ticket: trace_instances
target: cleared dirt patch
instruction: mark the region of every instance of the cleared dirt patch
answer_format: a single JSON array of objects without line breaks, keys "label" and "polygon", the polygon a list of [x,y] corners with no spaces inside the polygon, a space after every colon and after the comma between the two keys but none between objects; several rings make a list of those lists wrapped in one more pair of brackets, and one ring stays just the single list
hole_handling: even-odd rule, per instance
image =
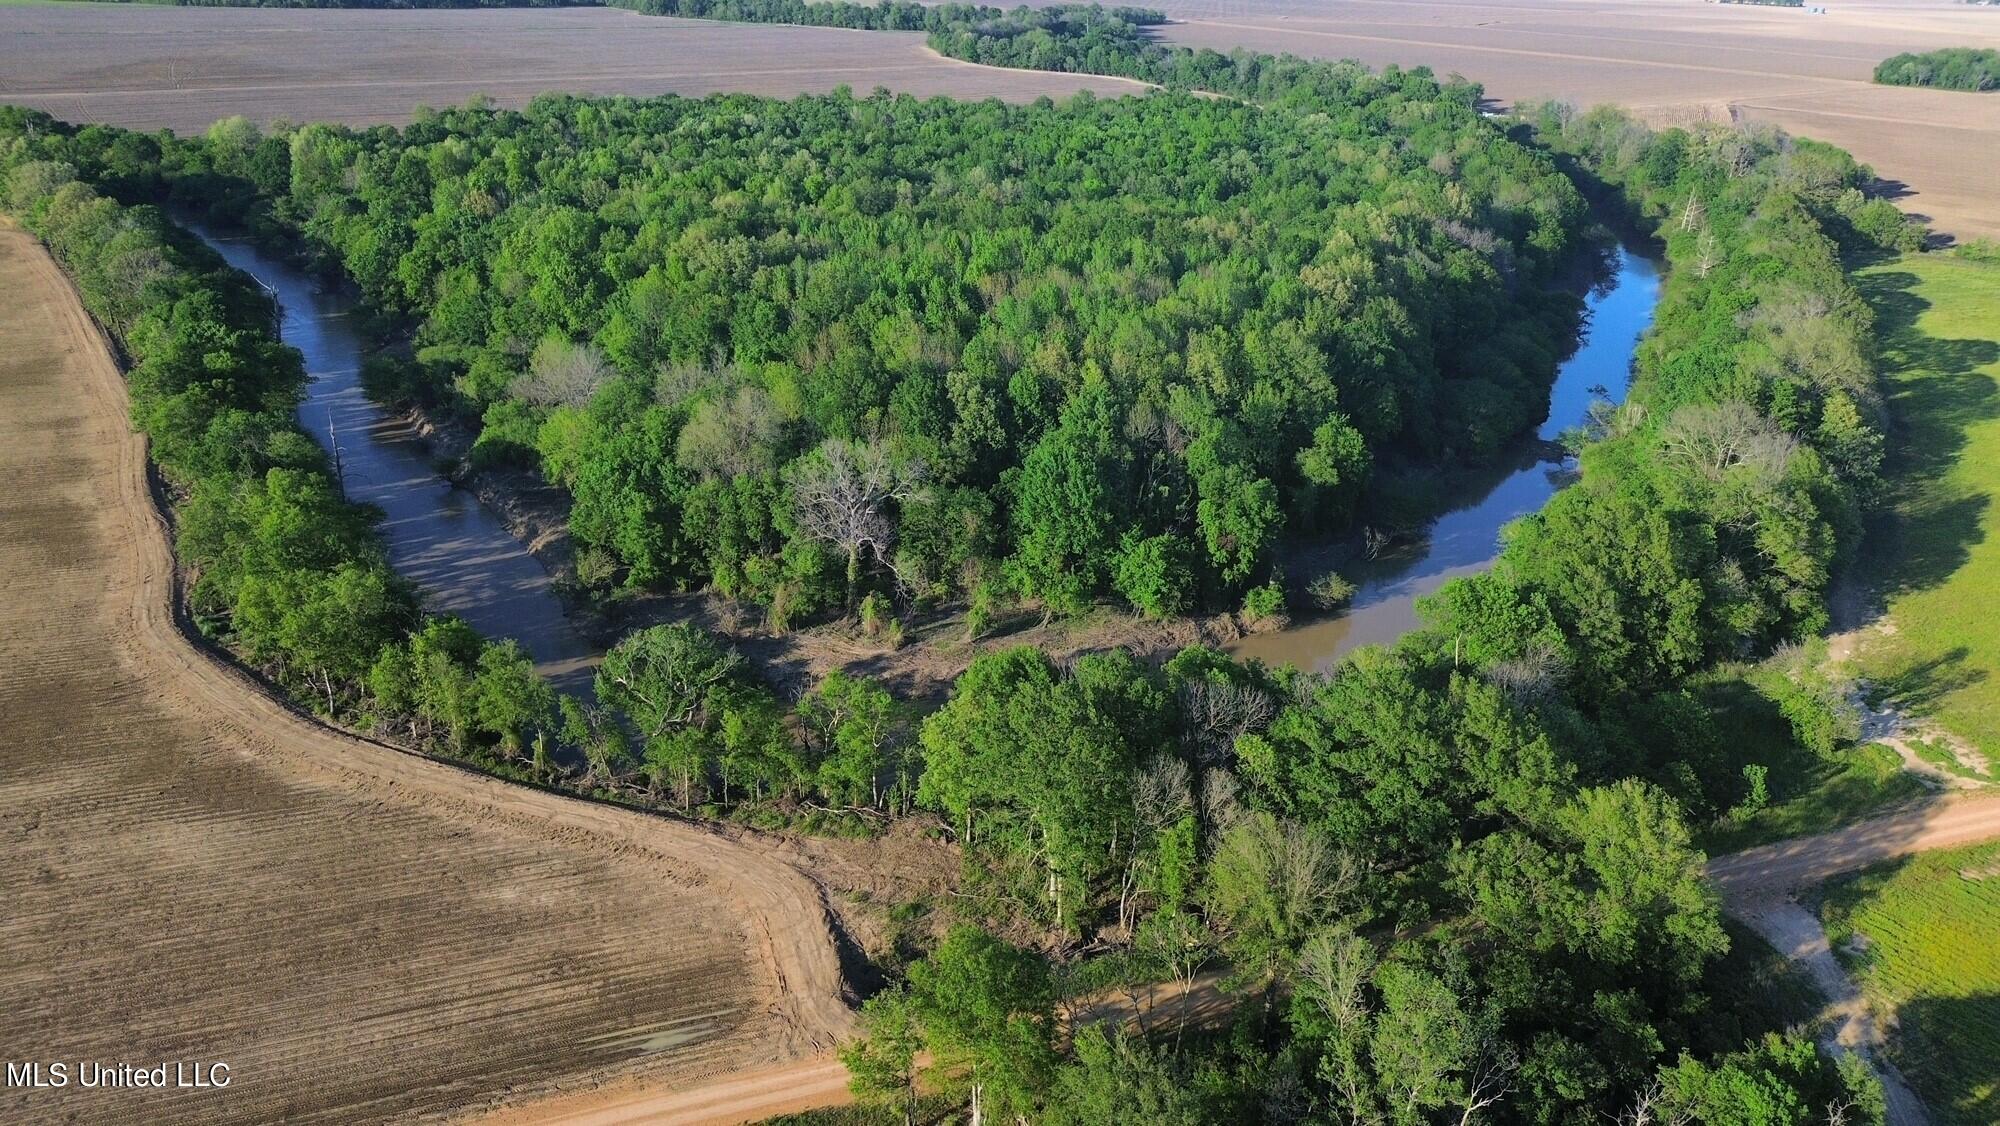
[{"label": "cleared dirt patch", "polygon": [[479,94],[516,108],[540,92],[695,96],[724,91],[784,96],[828,92],[844,84],[863,96],[880,84],[901,93],[1026,102],[1043,95],[1063,97],[1086,89],[1109,95],[1144,89],[1126,80],[988,68],[944,58],[927,50],[923,35],[669,19],[601,8],[406,11],[177,8],[118,4],[0,5],[0,101],[32,106],[73,122],[106,122],[134,128],[200,131],[217,119],[239,113],[258,121],[335,121],[358,125],[407,122],[418,105],[449,106]]},{"label": "cleared dirt patch", "polygon": [[1830,14],[1677,0],[1520,0],[1514,3],[1389,2],[1385,0],[1165,0],[1159,5],[1180,21],[1164,31],[1175,42],[1224,50],[1237,46],[1325,58],[1356,58],[1371,65],[1428,65],[1441,74],[1462,73],[1502,101],[1554,98],[1584,104],[1619,103],[1657,124],[1736,120],[1766,122],[1846,148],[1884,177],[1909,186],[1903,205],[1960,238],[2000,235],[2000,106],[1976,96],[1871,84],[1873,66],[1892,54],[1941,46],[2000,47],[2000,13],[1968,5],[1880,0],[1834,4]]},{"label": "cleared dirt patch", "polygon": [[11,486],[0,498],[0,826],[0,1056],[13,1061],[227,1062],[234,1082],[224,1091],[0,1090],[0,1120],[107,1122],[359,1121],[404,1118],[639,1075],[685,1086],[733,1067],[824,1052],[849,1025],[824,905],[814,885],[761,850],[723,835],[529,791],[333,733],[289,712],[249,680],[189,645],[171,620],[172,559],[145,485],[143,449],[126,425],[122,381],[63,278],[40,248],[20,232],[0,229],[0,471]]}]

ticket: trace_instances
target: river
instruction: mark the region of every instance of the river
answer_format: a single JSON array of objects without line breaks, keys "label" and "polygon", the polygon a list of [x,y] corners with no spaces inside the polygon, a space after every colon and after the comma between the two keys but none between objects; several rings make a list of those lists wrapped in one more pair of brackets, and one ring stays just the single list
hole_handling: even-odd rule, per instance
[{"label": "river", "polygon": [[1391,642],[1417,625],[1415,601],[1453,578],[1486,570],[1498,555],[1500,531],[1509,522],[1541,508],[1565,482],[1569,467],[1548,443],[1583,420],[1598,387],[1615,402],[1626,395],[1637,344],[1649,326],[1660,294],[1659,263],[1623,245],[1609,274],[1585,296],[1587,318],[1578,349],[1559,367],[1551,388],[1549,414],[1531,442],[1524,442],[1513,461],[1470,481],[1463,495],[1436,519],[1422,540],[1371,559],[1358,559],[1337,569],[1357,588],[1345,611],[1302,620],[1285,629],[1249,636],[1229,648],[1233,655],[1323,671],[1357,646]]},{"label": "river", "polygon": [[[186,223],[232,266],[256,277],[282,304],[282,338],[303,354],[309,381],[299,421],[325,448],[336,452],[347,495],[384,511],[381,529],[393,567],[418,585],[430,610],[459,615],[485,636],[516,638],[557,686],[574,693],[587,689],[596,652],[566,618],[546,571],[493,513],[437,472],[426,444],[405,420],[369,401],[358,383],[365,347],[349,320],[355,301],[349,293],[325,288],[314,277],[247,240],[219,236],[197,223]],[[1661,285],[1657,262],[1621,245],[1612,270],[1586,297],[1587,319],[1578,348],[1559,368],[1551,388],[1549,417],[1531,441],[1524,440],[1512,461],[1470,478],[1461,495],[1416,543],[1339,568],[1358,587],[1346,611],[1299,621],[1287,629],[1249,636],[1231,648],[1239,656],[1321,670],[1358,645],[1390,642],[1416,625],[1414,601],[1455,577],[1491,566],[1504,524],[1541,507],[1563,484],[1567,467],[1548,442],[1581,421],[1599,387],[1615,401],[1624,398],[1637,342],[1650,324]]]},{"label": "river", "polygon": [[309,381],[298,419],[322,447],[335,452],[344,488],[350,499],[379,507],[385,515],[380,527],[394,569],[417,584],[429,611],[458,615],[487,638],[515,638],[535,661],[539,671],[567,693],[587,690],[596,653],[565,616],[548,573],[501,521],[468,491],[454,486],[437,471],[426,443],[407,422],[368,399],[359,384],[359,370],[367,349],[352,325],[353,295],[323,287],[314,277],[247,240],[225,237],[183,217],[179,220],[203,239],[232,266],[255,277],[282,305],[282,339],[302,353]]}]

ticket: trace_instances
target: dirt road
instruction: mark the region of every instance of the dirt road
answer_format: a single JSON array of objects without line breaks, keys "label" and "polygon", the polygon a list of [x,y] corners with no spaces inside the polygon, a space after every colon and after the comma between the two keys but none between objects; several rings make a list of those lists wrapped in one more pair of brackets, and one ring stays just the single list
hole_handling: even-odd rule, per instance
[{"label": "dirt road", "polygon": [[129,431],[123,383],[100,337],[48,256],[21,232],[0,229],[0,539],[0,776],[0,1055],[12,1061],[227,1062],[233,1081],[225,1090],[0,1090],[0,1117],[8,1121],[368,1121],[433,1114],[640,1076],[662,1085],[691,1085],[752,1060],[779,1061],[824,1053],[852,1027],[822,894],[809,880],[745,840],[514,786],[334,732],[290,711],[249,678],[187,641],[173,617],[174,570],[162,521],[148,490],[143,443]]},{"label": "dirt road", "polygon": [[772,1067],[731,1074],[691,1090],[670,1090],[642,1082],[627,1082],[572,1096],[560,1096],[532,1105],[503,1111],[478,1119],[490,1126],[634,1126],[638,1124],[669,1123],[675,1126],[736,1126],[782,1115],[851,1104],[847,1071],[837,1057],[827,1054]]},{"label": "dirt road", "polygon": [[[675,1126],[740,1126],[780,1115],[851,1104],[853,1097],[847,1088],[848,1074],[838,1058],[830,1054],[784,1065],[729,1075],[698,1089],[672,1090],[640,1082],[621,1083],[582,1094],[562,1096],[480,1117],[481,1126],[633,1126],[640,1123],[671,1123]],[[1074,1005],[1058,1016],[1074,1026],[1114,1020],[1132,1032],[1158,1029],[1184,1019],[1189,1027],[1221,1024],[1233,1010],[1242,995],[1223,990],[1224,974],[1212,971],[1197,978],[1191,991],[1172,983],[1113,992]]]},{"label": "dirt road", "polygon": [[1805,967],[1829,1002],[1830,1039],[1840,1047],[1863,1054],[1882,1072],[1890,1101],[1890,1126],[1921,1126],[1930,1120],[1922,1104],[1880,1052],[1885,1038],[1880,1022],[1834,954],[1818,917],[1795,898],[1801,890],[1854,870],[1916,853],[1962,846],[2000,838],[2000,793],[1943,797],[1913,809],[1829,833],[1756,848],[1712,861],[1706,870],[1720,892],[1727,910],[1757,931],[1777,949]]},{"label": "dirt road", "polygon": [[2000,793],[1940,798],[1913,809],[1820,835],[1775,843],[1720,858],[1708,864],[1707,871],[1729,905],[1786,895],[1841,874],[1902,856],[1977,843],[2000,837]]}]

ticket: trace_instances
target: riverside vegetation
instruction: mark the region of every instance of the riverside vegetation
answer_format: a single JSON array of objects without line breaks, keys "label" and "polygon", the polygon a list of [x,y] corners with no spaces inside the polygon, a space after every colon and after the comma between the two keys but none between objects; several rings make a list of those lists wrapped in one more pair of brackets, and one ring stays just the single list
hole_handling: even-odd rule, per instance
[{"label": "riverside vegetation", "polygon": [[[1727,129],[1652,133],[1613,112],[1533,111],[1533,146],[1478,118],[1473,87],[1347,66],[1268,61],[1234,102],[1174,95],[1010,109],[886,98],[543,100],[522,114],[453,110],[399,131],[310,126],[268,137],[231,122],[194,141],[65,126],[17,111],[0,120],[10,206],[57,251],[133,360],[134,409],[180,502],[183,551],[206,627],[335,715],[398,730],[502,770],[560,741],[588,763],[570,784],[691,807],[775,793],[934,814],[967,852],[966,920],[869,1003],[849,1061],[864,1096],[897,1107],[925,1080],[987,1112],[1091,1122],[1133,1106],[1162,1121],[1582,1121],[1604,1115],[1782,1123],[1880,1120],[1880,1096],[1858,1065],[1823,1056],[1740,977],[1689,831],[1756,794],[1689,677],[1823,627],[1829,569],[1852,550],[1881,456],[1868,312],[1841,270],[1841,247],[1906,243],[1912,235],[1841,152]],[[1558,166],[1658,230],[1674,267],[1627,405],[1593,420],[1576,485],[1514,531],[1493,573],[1453,584],[1428,604],[1426,629],[1316,679],[1190,649],[1157,669],[1115,652],[1060,666],[1025,648],[976,659],[940,710],[919,720],[868,680],[841,675],[788,706],[715,639],[684,625],[636,633],[606,657],[595,707],[536,689],[518,654],[418,611],[290,418],[299,376],[270,336],[269,306],[144,205],[167,196],[215,203],[264,231],[299,237],[418,337],[412,358],[382,365],[376,386],[476,413],[485,457],[528,459],[575,494],[577,531],[617,581],[707,581],[793,617],[888,597],[992,597],[997,584],[1060,609],[1112,594],[1164,612],[1254,587],[1287,516],[1335,529],[1378,460],[1477,456],[1524,424],[1571,313],[1536,289],[1581,230],[1582,200]],[[1227,1031],[1152,1044],[1092,1033],[1062,1047],[1052,1014],[1060,987],[1194,974],[1212,963],[1259,996]],[[1028,922],[1069,955],[1063,969],[986,931]],[[1808,686],[1783,712],[1805,734],[1825,725]]]}]

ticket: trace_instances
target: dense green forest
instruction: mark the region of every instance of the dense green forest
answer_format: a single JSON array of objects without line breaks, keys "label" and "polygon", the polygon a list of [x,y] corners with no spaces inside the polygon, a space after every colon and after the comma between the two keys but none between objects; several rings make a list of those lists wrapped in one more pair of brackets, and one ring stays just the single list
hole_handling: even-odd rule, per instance
[{"label": "dense green forest", "polygon": [[[1852,550],[1882,452],[1870,322],[1840,256],[1914,237],[1850,158],[1826,146],[1717,128],[1653,133],[1612,111],[1533,110],[1519,141],[1476,117],[1471,88],[1350,66],[1166,51],[1129,65],[1212,70],[1236,102],[1176,95],[1013,108],[892,98],[541,100],[524,113],[452,110],[398,131],[309,126],[266,137],[236,121],[191,141],[0,116],[7,202],[60,256],[132,359],[135,411],[178,498],[192,601],[214,634],[330,712],[441,750],[626,800],[717,812],[774,797],[935,818],[968,857],[957,926],[869,1002],[849,1062],[867,1099],[902,1106],[920,1078],[996,1113],[1056,1122],[1162,1121],[1879,1123],[1882,1097],[1859,1067],[1823,1056],[1725,932],[1690,829],[1757,799],[1728,733],[1685,688],[1691,673],[1816,631],[1831,571]],[[1060,605],[1112,590],[1157,613],[1242,588],[1282,531],[1336,527],[1372,464],[1480,455],[1530,421],[1573,306],[1538,294],[1584,223],[1580,194],[1557,169],[1664,240],[1673,269],[1627,405],[1593,418],[1579,483],[1515,529],[1494,572],[1446,587],[1416,634],[1313,678],[1192,648],[1157,668],[1115,651],[1060,665],[1030,648],[980,656],[927,717],[865,678],[841,675],[785,701],[719,640],[685,625],[635,632],[608,655],[592,702],[554,699],[511,650],[419,613],[289,417],[300,378],[262,299],[144,204],[173,196],[303,241],[362,285],[386,330],[415,325],[410,359],[377,365],[375,386],[478,417],[483,457],[534,463],[573,492],[579,533],[627,578],[712,583],[790,614],[839,609],[863,590],[965,592],[995,581]],[[1251,996],[1225,1033],[1059,1038],[1057,999],[1124,980],[1184,978],[1217,967]],[[1807,675],[1770,702],[1811,742],[1833,703]],[[993,935],[1042,933],[1058,962]],[[825,520],[846,497],[865,518]]]},{"label": "dense green forest", "polygon": [[[894,1106],[915,1090],[918,1048],[938,1062],[920,1077],[1001,1111],[1031,1109],[1050,1121],[1112,1121],[1111,1107],[1145,1106],[1147,1120],[1372,1122],[1657,1120],[1780,1123],[1881,1120],[1880,1096],[1850,1062],[1837,1069],[1804,1039],[1768,1034],[1768,1015],[1745,1003],[1685,823],[1749,799],[1726,732],[1680,687],[1684,673],[1823,621],[1826,571],[1855,541],[1854,513],[1873,487],[1879,444],[1868,315],[1841,271],[1840,249],[1908,239],[1901,220],[1858,193],[1866,172],[1831,148],[1719,130],[1654,134],[1608,110],[1579,118],[1552,106],[1535,116],[1540,136],[1665,237],[1675,269],[1629,405],[1598,417],[1579,483],[1516,530],[1496,571],[1451,585],[1427,606],[1428,627],[1387,651],[1364,651],[1325,680],[1297,679],[1188,650],[1153,678],[1094,658],[1061,675],[1031,652],[986,659],[965,674],[946,708],[924,723],[921,802],[941,808],[1022,896],[1038,873],[1056,910],[1087,911],[1087,886],[1142,960],[1186,978],[1211,959],[1281,1003],[1222,1037],[1171,1050],[1093,1034],[1058,1052],[1050,1009],[1061,982],[980,931],[960,930],[865,1010],[870,1037],[847,1054],[863,1094]],[[1778,705],[1807,739],[1828,705],[1804,680]],[[1099,816],[1075,819],[1066,770],[1089,762]],[[1105,799],[1102,778],[1129,777]]]},{"label": "dense green forest", "polygon": [[370,373],[378,392],[447,407],[482,425],[476,458],[532,466],[570,491],[587,574],[638,584],[704,586],[769,607],[774,625],[851,607],[870,588],[904,601],[964,597],[984,582],[1064,612],[1113,594],[1154,615],[1223,602],[1265,578],[1283,536],[1344,528],[1374,465],[1486,458],[1542,416],[1546,383],[1574,325],[1575,301],[1543,287],[1577,242],[1582,200],[1554,166],[1476,116],[1462,92],[1412,72],[1329,76],[1313,115],[1182,95],[1021,106],[904,97],[594,101],[545,95],[523,112],[452,109],[400,130],[306,126],[281,145],[229,129],[163,154],[179,196],[295,232],[357,282],[386,321],[415,326],[414,360]]},{"label": "dense green forest", "polygon": [[1876,83],[1912,86],[1928,86],[1961,91],[2000,91],[2000,51],[1991,49],[1949,48],[1923,53],[1903,53],[1885,60],[1873,71]]}]

